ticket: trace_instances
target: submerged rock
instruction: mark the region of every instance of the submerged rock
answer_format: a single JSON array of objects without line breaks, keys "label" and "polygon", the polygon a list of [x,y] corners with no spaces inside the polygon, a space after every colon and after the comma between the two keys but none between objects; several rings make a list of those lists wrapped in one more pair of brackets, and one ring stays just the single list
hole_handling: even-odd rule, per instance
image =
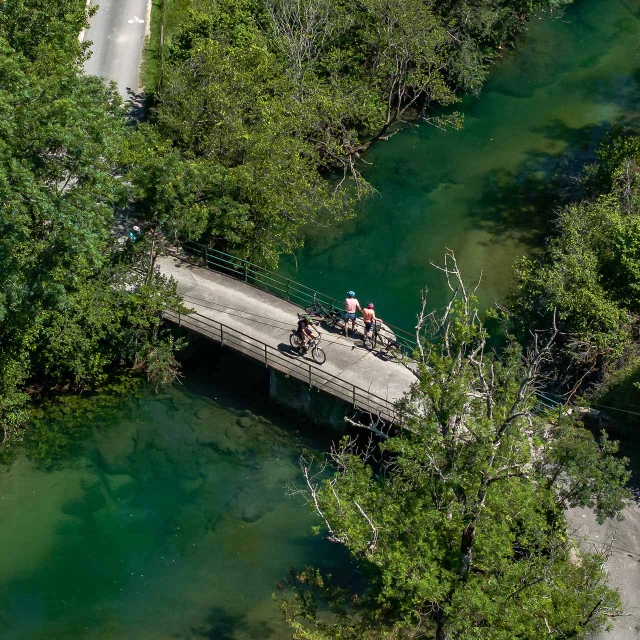
[{"label": "submerged rock", "polygon": [[267,506],[261,503],[253,502],[242,506],[241,511],[241,517],[244,522],[251,523],[257,522],[259,520],[270,510]]},{"label": "submerged rock", "polygon": [[243,445],[247,442],[248,438],[248,434],[242,429],[234,425],[229,425],[225,430],[225,434],[230,442],[237,446]]},{"label": "submerged rock", "polygon": [[212,407],[209,406],[205,407],[201,407],[197,410],[196,414],[196,418],[200,420],[205,421],[210,419],[213,413]]},{"label": "submerged rock", "polygon": [[229,425],[227,420],[227,424],[218,422],[220,423],[201,422],[193,425],[193,430],[195,437],[197,443],[203,445],[213,448],[218,451],[224,453],[240,453],[245,449],[248,438],[246,432],[235,424]]},{"label": "submerged rock", "polygon": [[110,494],[115,498],[121,498],[131,493],[135,481],[132,476],[125,474],[105,474],[104,477],[107,488]]},{"label": "submerged rock", "polygon": [[153,438],[155,434],[155,425],[152,423],[143,423],[138,430],[135,445],[135,451],[137,452],[146,449],[149,445]]},{"label": "submerged rock", "polygon": [[247,488],[243,488],[235,495],[230,504],[230,512],[236,517],[247,523],[254,523],[258,521],[267,513],[273,510],[273,507],[267,499],[262,495],[256,492],[252,492]]},{"label": "submerged rock", "polygon": [[173,387],[168,387],[167,393],[171,398],[176,406],[185,406],[190,405],[194,401],[184,393]]},{"label": "submerged rock", "polygon": [[82,519],[90,518],[92,514],[101,509],[107,505],[108,496],[103,493],[102,483],[96,477],[96,481],[85,491],[81,498],[77,499],[71,500],[61,506],[61,512],[66,515]]},{"label": "submerged rock", "polygon": [[165,466],[167,463],[167,458],[164,452],[158,449],[149,449],[146,453],[146,457],[153,466]]},{"label": "submerged rock", "polygon": [[136,424],[132,423],[123,422],[115,428],[106,429],[97,433],[96,438],[96,449],[101,463],[107,472],[114,473],[125,470],[129,465],[128,457],[134,452],[138,429]]},{"label": "submerged rock", "polygon": [[196,441],[198,444],[210,446],[211,445],[215,446],[217,441],[221,435],[217,433],[217,429],[212,425],[203,422],[193,426],[193,431]]},{"label": "submerged rock", "polygon": [[180,486],[182,490],[186,492],[191,493],[195,491],[201,487],[204,482],[204,477],[199,477],[192,480],[183,481]]}]

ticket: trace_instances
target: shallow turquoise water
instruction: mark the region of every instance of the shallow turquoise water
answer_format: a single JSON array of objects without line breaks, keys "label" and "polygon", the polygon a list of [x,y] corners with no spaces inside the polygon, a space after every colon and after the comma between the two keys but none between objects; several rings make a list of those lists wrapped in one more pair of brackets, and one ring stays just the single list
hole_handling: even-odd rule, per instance
[{"label": "shallow turquoise water", "polygon": [[[140,398],[123,401],[117,415],[95,418],[95,432],[84,453],[52,472],[37,471],[24,457],[0,474],[0,540],[0,635],[4,640],[191,639],[243,640],[285,637],[280,614],[271,600],[276,581],[286,576],[288,565],[318,564],[336,574],[344,563],[338,547],[310,534],[315,521],[300,498],[287,498],[286,487],[301,480],[297,462],[301,446],[310,444],[296,433],[297,424],[263,405],[260,392],[237,393],[209,378],[203,361],[200,371],[189,369],[193,384],[179,385],[159,395],[149,391]],[[217,361],[226,377],[243,376],[250,389],[258,387],[262,369],[253,377],[227,354]],[[200,357],[217,359],[220,354],[203,346]]]},{"label": "shallow turquoise water", "polygon": [[[82,454],[52,472],[37,471],[25,458],[0,474],[0,635],[3,640],[169,640],[256,640],[286,637],[271,595],[289,565],[317,564],[338,575],[349,569],[338,548],[310,534],[315,521],[300,499],[286,498],[286,485],[300,480],[296,457],[304,444],[322,449],[327,444],[299,432],[299,422],[264,405],[261,368],[251,373],[230,354],[203,347],[186,371],[185,381],[165,394],[125,400],[117,416],[95,416],[95,431]],[[526,41],[498,65],[482,96],[461,104],[467,120],[463,132],[443,132],[425,125],[401,134],[372,150],[367,176],[380,193],[364,205],[357,219],[335,228],[315,231],[296,261],[286,261],[282,268],[295,278],[338,297],[353,287],[362,300],[374,299],[381,317],[410,327],[423,285],[429,285],[433,304],[441,303],[445,292],[428,263],[440,259],[446,246],[453,248],[470,277],[483,270],[483,302],[504,298],[514,257],[539,245],[542,228],[582,160],[587,159],[610,122],[635,120],[640,78],[640,0],[579,0],[561,22],[534,22]]]},{"label": "shallow turquoise water", "polygon": [[446,291],[438,273],[429,266],[430,261],[441,262],[446,246],[454,250],[469,281],[484,273],[480,293],[484,304],[503,299],[511,283],[511,265],[516,257],[538,246],[554,207],[574,186],[573,177],[611,123],[636,121],[640,92],[640,2],[636,0],[577,0],[561,21],[534,21],[515,52],[508,53],[496,67],[480,98],[468,98],[457,108],[465,114],[464,130],[444,132],[424,124],[377,145],[367,158],[374,164],[363,172],[380,194],[364,203],[356,219],[333,228],[311,230],[305,246],[294,259],[283,260],[282,269],[289,276],[340,299],[349,288],[355,290],[361,302],[373,299],[380,316],[398,325],[413,327],[422,288],[429,286],[431,305],[442,305]]}]

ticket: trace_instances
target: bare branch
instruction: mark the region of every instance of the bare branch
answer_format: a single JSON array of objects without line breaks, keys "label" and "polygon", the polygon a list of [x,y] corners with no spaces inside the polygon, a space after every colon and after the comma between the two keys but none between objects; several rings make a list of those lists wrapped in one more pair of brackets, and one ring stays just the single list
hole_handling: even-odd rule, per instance
[{"label": "bare branch", "polygon": [[357,501],[354,501],[354,503],[360,512],[367,521],[372,530],[372,538],[368,546],[368,550],[372,552],[376,549],[377,542],[378,536],[378,530],[365,512]]},{"label": "bare branch", "polygon": [[325,467],[317,474],[310,476],[311,465],[303,455],[300,456],[300,466],[304,477],[308,487],[308,493],[314,505],[314,509],[319,517],[322,519],[329,533],[328,538],[330,541],[345,544],[348,542],[348,535],[339,535],[335,533],[323,512],[320,506],[318,498],[318,487],[314,482],[315,478],[323,472]]}]

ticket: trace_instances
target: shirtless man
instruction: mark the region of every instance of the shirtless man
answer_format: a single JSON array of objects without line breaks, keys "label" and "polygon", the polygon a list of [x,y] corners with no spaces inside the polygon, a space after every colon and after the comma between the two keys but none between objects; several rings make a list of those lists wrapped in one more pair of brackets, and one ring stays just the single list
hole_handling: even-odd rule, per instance
[{"label": "shirtless man", "polygon": [[363,311],[356,297],[354,291],[349,291],[345,300],[345,306],[344,310],[345,320],[345,335],[348,336],[349,332],[349,322],[351,322],[351,330],[355,332],[356,310],[358,310],[362,313]]},{"label": "shirtless man", "polygon": [[364,310],[362,310],[363,319],[365,327],[364,335],[365,339],[370,334],[373,324],[376,320],[376,317],[374,309],[374,304],[371,302],[369,302]]}]

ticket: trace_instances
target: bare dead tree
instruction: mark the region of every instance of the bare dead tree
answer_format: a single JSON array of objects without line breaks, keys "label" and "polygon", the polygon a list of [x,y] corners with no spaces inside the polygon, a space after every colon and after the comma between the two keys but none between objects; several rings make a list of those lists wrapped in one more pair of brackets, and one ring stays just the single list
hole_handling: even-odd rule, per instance
[{"label": "bare dead tree", "polygon": [[282,54],[289,62],[296,78],[300,81],[306,65],[313,65],[325,48],[341,33],[349,28],[351,20],[346,14],[341,20],[337,20],[335,4],[326,0],[268,0],[265,5],[271,28],[275,36],[275,41]]}]

